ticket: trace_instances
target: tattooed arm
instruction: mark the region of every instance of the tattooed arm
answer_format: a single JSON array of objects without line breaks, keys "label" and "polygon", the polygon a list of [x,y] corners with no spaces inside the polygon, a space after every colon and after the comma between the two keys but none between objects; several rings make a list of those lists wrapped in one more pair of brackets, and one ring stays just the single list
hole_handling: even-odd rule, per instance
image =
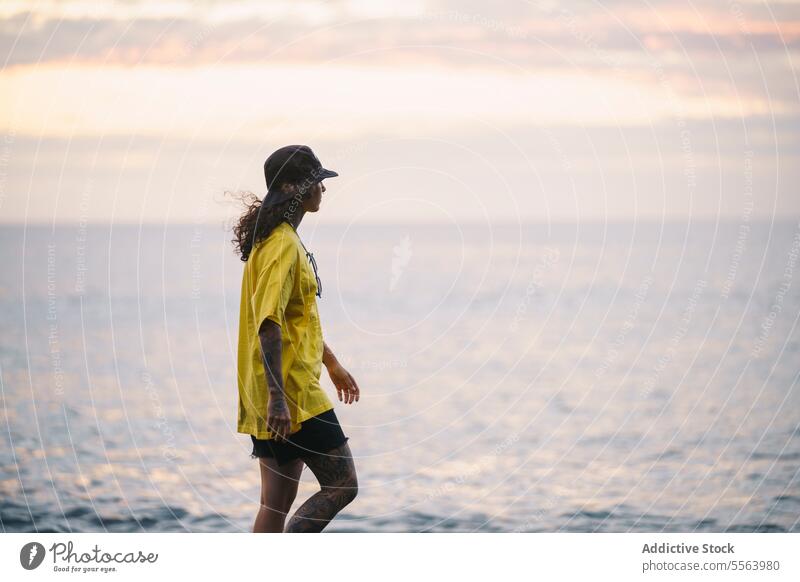
[{"label": "tattooed arm", "polygon": [[258,333],[261,347],[262,355],[269,391],[269,399],[267,423],[271,432],[275,434],[276,440],[285,440],[289,434],[291,425],[291,419],[289,410],[285,400],[282,373],[282,349],[281,330],[279,325],[269,319],[264,319]]},{"label": "tattooed arm", "polygon": [[359,401],[360,390],[354,378],[338,361],[329,346],[323,340],[323,361],[328,371],[330,377],[335,386],[339,400],[347,404]]}]

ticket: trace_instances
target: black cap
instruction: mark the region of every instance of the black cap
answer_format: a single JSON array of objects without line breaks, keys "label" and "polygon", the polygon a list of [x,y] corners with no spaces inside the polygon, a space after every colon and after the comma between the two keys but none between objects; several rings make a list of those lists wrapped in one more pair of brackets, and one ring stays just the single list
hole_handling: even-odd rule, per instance
[{"label": "black cap", "polygon": [[282,147],[271,154],[264,163],[264,173],[268,191],[262,203],[265,207],[282,203],[294,196],[294,194],[283,192],[281,186],[285,183],[296,184],[304,191],[326,178],[339,176],[337,172],[325,169],[310,147],[303,145],[292,145]]}]

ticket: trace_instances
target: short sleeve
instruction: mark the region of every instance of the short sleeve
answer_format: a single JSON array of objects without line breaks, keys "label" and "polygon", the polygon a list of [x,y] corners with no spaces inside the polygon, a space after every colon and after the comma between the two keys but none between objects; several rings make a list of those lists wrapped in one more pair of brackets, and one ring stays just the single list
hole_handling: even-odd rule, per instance
[{"label": "short sleeve", "polygon": [[294,283],[294,275],[296,271],[297,255],[297,250],[288,236],[283,235],[278,237],[277,244],[271,249],[264,248],[263,252],[271,253],[258,273],[251,300],[251,305],[257,326],[259,328],[264,319],[270,319],[283,328],[284,322],[284,312],[289,301]]}]

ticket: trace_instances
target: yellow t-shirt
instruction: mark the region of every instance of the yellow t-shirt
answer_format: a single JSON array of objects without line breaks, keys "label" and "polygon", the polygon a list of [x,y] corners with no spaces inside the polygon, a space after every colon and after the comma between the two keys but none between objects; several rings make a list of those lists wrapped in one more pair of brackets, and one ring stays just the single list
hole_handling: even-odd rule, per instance
[{"label": "yellow t-shirt", "polygon": [[282,370],[285,396],[291,417],[290,433],[298,432],[301,422],[333,408],[332,402],[321,388],[319,380],[321,370],[323,347],[322,331],[315,296],[317,289],[315,277],[298,236],[291,225],[282,221],[266,238],[255,245],[245,264],[242,283],[238,348],[238,432],[252,435],[260,439],[270,439],[274,436],[267,426],[269,392],[258,333],[260,325],[266,317],[281,326],[282,346]]}]

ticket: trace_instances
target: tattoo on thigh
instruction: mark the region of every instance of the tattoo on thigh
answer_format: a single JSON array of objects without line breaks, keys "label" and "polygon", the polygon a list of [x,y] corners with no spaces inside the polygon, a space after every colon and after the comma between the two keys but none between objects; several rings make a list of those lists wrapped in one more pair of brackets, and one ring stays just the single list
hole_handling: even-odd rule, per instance
[{"label": "tattoo on thigh", "polygon": [[330,488],[340,490],[352,489],[355,485],[356,477],[354,462],[347,442],[342,445],[325,453],[313,454],[302,457],[304,461],[312,471],[323,489]]},{"label": "tattoo on thigh", "polygon": [[323,530],[334,516],[355,497],[357,490],[357,482],[354,464],[348,445],[345,444],[324,454],[316,454],[304,456],[303,460],[311,469],[321,486],[321,490],[305,502],[292,517],[286,527],[285,532],[319,532]]}]

